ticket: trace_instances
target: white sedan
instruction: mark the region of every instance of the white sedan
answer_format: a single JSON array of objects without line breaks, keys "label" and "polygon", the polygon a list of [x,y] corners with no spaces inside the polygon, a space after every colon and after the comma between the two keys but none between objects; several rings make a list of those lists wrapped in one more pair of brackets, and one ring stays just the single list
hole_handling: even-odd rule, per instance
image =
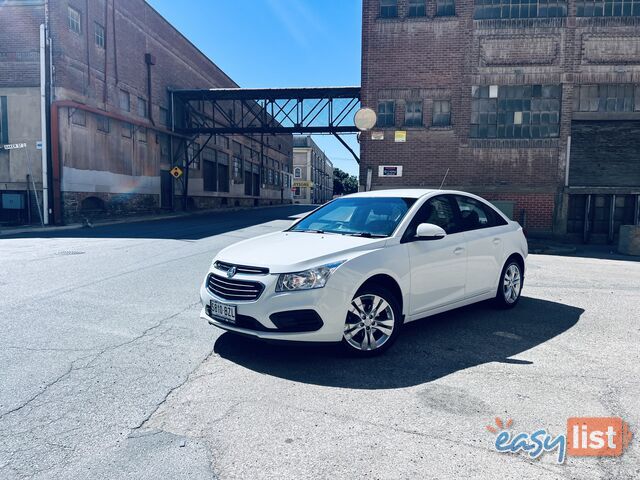
[{"label": "white sedan", "polygon": [[339,198],[313,211],[286,230],[239,242],[222,250],[214,259],[200,291],[203,306],[201,318],[222,329],[263,339],[314,342],[341,342],[348,351],[366,356],[383,352],[398,337],[405,323],[477,302],[493,299],[500,308],[512,308],[518,303],[523,285],[528,246],[521,227],[480,197],[459,191],[398,189],[353,194]]}]

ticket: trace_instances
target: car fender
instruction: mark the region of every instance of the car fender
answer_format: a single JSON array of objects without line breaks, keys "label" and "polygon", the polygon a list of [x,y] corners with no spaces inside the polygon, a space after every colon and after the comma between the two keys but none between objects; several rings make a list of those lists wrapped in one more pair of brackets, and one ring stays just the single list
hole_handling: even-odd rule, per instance
[{"label": "car fender", "polygon": [[387,275],[397,283],[402,293],[402,312],[405,316],[409,305],[410,287],[410,266],[408,253],[402,244],[388,246],[384,248],[368,251],[363,254],[351,259],[339,268],[343,284],[350,290],[351,299],[365,282],[376,275]]}]

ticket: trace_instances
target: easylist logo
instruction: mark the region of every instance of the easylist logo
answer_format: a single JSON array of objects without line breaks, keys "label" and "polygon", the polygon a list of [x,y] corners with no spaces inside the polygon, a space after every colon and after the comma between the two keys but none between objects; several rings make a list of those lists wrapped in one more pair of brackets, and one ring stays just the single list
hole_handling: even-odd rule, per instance
[{"label": "easylist logo", "polygon": [[556,462],[560,464],[564,463],[567,456],[584,457],[612,457],[621,456],[631,443],[632,437],[628,424],[619,417],[572,417],[567,420],[567,432],[555,435],[544,428],[540,428],[529,432],[512,430],[514,421],[510,418],[505,422],[500,418],[495,418],[495,425],[488,425],[485,429],[496,435],[494,446],[495,450],[501,453],[515,453],[523,452],[533,459],[537,458],[545,453],[551,453],[556,455]]}]

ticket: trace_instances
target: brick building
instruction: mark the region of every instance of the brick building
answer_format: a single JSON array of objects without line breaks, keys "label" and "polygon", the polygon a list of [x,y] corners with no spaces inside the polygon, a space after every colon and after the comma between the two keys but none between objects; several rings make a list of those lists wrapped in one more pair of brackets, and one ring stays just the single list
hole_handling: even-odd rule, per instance
[{"label": "brick building", "polygon": [[[200,138],[184,153],[177,136],[170,132],[171,119],[170,90],[238,86],[231,79],[143,0],[67,0],[61,1],[5,0],[0,3],[0,144],[27,142],[28,149],[0,151],[0,193],[7,193],[7,209],[0,202],[0,222],[25,222],[29,211],[36,222],[34,186],[41,198],[42,187],[41,151],[36,149],[36,142],[41,140],[40,65],[40,24],[46,24],[50,43],[47,49],[47,81],[45,109],[48,120],[48,160],[49,207],[52,211],[51,222],[76,221],[86,216],[106,216],[176,207],[182,196],[182,179],[176,180],[168,173],[174,164],[185,165],[185,155],[189,156],[189,204],[196,207],[248,206],[291,201],[290,180],[292,165],[292,136],[265,136],[264,140],[242,136],[218,136],[196,156],[204,143]],[[14,208],[16,195],[23,198],[24,209]]]},{"label": "brick building", "polygon": [[333,164],[324,152],[313,140],[310,136],[295,136],[293,140],[293,178],[294,194],[293,199],[294,203],[311,204],[323,204],[333,198],[333,189],[334,171]]},{"label": "brick building", "polygon": [[526,227],[529,232],[590,241],[613,241],[620,224],[638,223],[640,196],[640,1],[559,0],[363,0],[362,104],[379,112],[377,128],[361,135],[361,183],[374,189],[410,186],[439,187],[448,169],[445,187],[467,190],[485,196]]}]

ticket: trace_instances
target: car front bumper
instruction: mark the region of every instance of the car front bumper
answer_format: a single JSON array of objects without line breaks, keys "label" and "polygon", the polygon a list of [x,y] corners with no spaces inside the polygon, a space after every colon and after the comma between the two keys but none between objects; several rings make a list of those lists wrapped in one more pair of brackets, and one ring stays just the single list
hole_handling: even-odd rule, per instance
[{"label": "car front bumper", "polygon": [[[268,340],[280,340],[300,342],[339,342],[342,338],[346,314],[351,301],[351,291],[346,285],[341,288],[338,276],[332,277],[324,288],[291,292],[276,292],[275,288],[278,277],[277,273],[263,276],[239,275],[233,278],[240,280],[258,281],[264,284],[264,291],[256,301],[233,301],[221,298],[210,291],[207,287],[207,277],[201,286],[200,295],[203,307],[201,311],[200,318],[221,329]],[[320,317],[322,325],[314,331],[288,331],[279,330],[270,317],[276,313],[313,310]],[[255,326],[245,328],[211,317],[207,308],[212,300],[236,306],[236,316],[248,317],[258,322]]]}]

